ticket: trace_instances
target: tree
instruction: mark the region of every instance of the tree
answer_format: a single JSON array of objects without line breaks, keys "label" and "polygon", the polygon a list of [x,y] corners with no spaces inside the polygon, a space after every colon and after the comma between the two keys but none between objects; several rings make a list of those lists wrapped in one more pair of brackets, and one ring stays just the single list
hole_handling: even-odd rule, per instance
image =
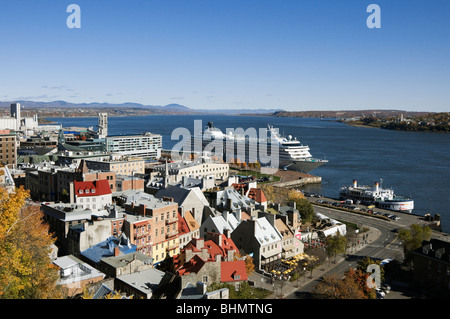
[{"label": "tree", "polygon": [[358,288],[358,283],[352,280],[352,278],[346,276],[342,280],[335,274],[328,276],[324,276],[322,280],[314,287],[313,293],[316,298],[325,299],[365,299],[364,293]]},{"label": "tree", "polygon": [[[245,262],[246,272],[249,277],[253,272],[255,267],[254,265],[253,258],[249,255],[246,255],[244,258]],[[239,252],[235,252],[233,260],[240,260],[243,258]]]},{"label": "tree", "polygon": [[345,253],[346,249],[346,237],[342,235],[338,231],[336,235],[332,236],[332,235],[326,237],[325,241],[325,245],[328,257],[334,256],[335,259],[338,253]]},{"label": "tree", "polygon": [[291,195],[291,198],[293,202],[294,200],[296,204],[296,208],[299,212],[301,216],[303,222],[312,222],[314,217],[314,210],[312,205],[307,199],[299,197],[296,197]]},{"label": "tree", "polygon": [[345,274],[345,278],[350,282],[354,282],[357,286],[359,291],[363,294],[364,298],[371,299],[376,299],[376,292],[374,288],[370,288],[367,284],[367,278],[371,275],[364,270],[349,268],[346,272]]},{"label": "tree", "polygon": [[55,239],[49,233],[49,226],[43,222],[43,214],[37,205],[26,205],[26,199],[30,194],[21,187],[12,193],[8,193],[4,188],[0,187],[0,298],[7,299],[48,299],[61,298],[62,294],[56,283],[59,278],[57,267],[51,263],[50,257],[51,247]]},{"label": "tree", "polygon": [[378,265],[380,268],[380,279],[382,283],[384,280],[384,268],[385,267],[381,266],[381,261],[379,260],[373,260],[369,257],[365,256],[367,257],[365,257],[359,261],[358,260],[357,269],[360,270],[362,272],[367,272],[367,269],[369,265],[374,264]]},{"label": "tree", "polygon": [[398,236],[402,243],[405,257],[405,261],[409,261],[411,257],[411,252],[421,247],[423,241],[429,241],[431,238],[431,228],[425,225],[412,224],[409,229],[402,229],[398,231]]}]

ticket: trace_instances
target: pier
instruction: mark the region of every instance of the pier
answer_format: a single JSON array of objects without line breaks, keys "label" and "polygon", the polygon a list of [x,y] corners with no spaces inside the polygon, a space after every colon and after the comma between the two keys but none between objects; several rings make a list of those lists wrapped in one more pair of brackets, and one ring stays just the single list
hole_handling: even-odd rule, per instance
[{"label": "pier", "polygon": [[303,186],[309,184],[320,184],[323,179],[319,176],[315,176],[310,174],[294,171],[289,171],[280,170],[273,175],[280,177],[280,181],[272,184],[275,187],[293,188]]}]

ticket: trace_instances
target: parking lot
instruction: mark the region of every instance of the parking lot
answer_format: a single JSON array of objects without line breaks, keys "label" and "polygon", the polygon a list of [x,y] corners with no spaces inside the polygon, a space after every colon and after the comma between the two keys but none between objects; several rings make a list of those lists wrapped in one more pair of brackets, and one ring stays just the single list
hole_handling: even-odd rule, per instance
[{"label": "parking lot", "polygon": [[311,193],[305,193],[305,197],[312,202],[323,205],[327,205],[355,212],[365,213],[376,216],[382,216],[389,219],[394,220],[398,220],[401,218],[396,214],[381,209],[377,209],[373,204],[368,206],[359,204],[360,203],[355,203],[351,200],[338,200],[324,197],[319,194]]}]

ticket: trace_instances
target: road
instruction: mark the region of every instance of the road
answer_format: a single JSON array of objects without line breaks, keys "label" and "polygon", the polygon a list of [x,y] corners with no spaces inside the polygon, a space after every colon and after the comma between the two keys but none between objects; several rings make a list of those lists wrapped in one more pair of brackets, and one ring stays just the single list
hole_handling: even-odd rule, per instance
[{"label": "road", "polygon": [[420,222],[422,217],[404,213],[397,213],[401,220],[386,220],[374,217],[344,211],[337,209],[314,205],[314,210],[333,219],[354,223],[361,227],[362,226],[370,227],[370,235],[367,244],[355,251],[349,250],[346,258],[342,258],[338,263],[330,266],[314,280],[310,280],[296,291],[285,297],[289,299],[308,298],[309,294],[317,283],[320,277],[335,274],[342,276],[349,267],[356,267],[358,260],[365,256],[377,259],[382,259],[391,258],[399,260],[403,259],[403,249],[395,231],[396,229],[408,227],[412,224]]}]

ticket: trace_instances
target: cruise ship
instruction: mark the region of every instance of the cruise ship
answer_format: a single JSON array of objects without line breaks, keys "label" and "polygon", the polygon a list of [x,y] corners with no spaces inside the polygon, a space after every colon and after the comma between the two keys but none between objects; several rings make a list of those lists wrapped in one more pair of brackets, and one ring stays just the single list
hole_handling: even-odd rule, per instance
[{"label": "cruise ship", "polygon": [[[223,143],[223,159],[228,162],[242,155],[242,146],[244,146],[245,152],[243,158],[239,158],[240,162],[254,163],[253,158],[258,154],[258,160],[263,167],[267,159],[273,155],[271,145],[277,145],[278,156],[277,159],[278,165],[278,169],[297,171],[307,173],[329,162],[325,159],[312,158],[309,146],[301,144],[301,142],[290,135],[287,137],[281,136],[273,126],[268,125],[268,133],[266,137],[253,138],[236,134],[225,134],[219,129],[214,126],[213,122],[209,122],[204,129],[201,136],[195,136],[192,140],[193,144],[201,140],[202,146],[204,147],[217,139]],[[267,153],[264,159],[261,159],[261,154]],[[232,158],[226,154],[231,154]],[[265,145],[265,149],[261,148]]]},{"label": "cruise ship", "polygon": [[353,179],[353,184],[350,186],[345,186],[341,188],[339,195],[341,200],[351,199],[355,201],[359,201],[361,204],[370,205],[374,205],[380,208],[394,211],[398,211],[411,213],[414,208],[414,200],[408,197],[398,196],[394,194],[394,190],[391,188],[387,189],[382,187],[381,182],[375,182],[373,186],[362,186],[358,185],[357,181]]}]

